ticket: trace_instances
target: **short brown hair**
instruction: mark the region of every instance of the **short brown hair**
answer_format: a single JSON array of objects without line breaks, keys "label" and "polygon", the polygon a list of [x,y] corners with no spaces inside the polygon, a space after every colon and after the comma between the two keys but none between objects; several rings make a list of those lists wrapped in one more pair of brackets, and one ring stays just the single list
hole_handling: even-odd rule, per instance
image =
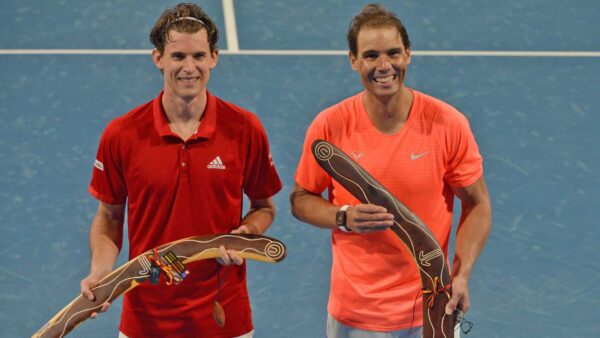
[{"label": "short brown hair", "polygon": [[149,37],[151,42],[158,51],[162,54],[165,46],[169,39],[169,32],[173,30],[184,33],[195,33],[199,31],[203,28],[207,29],[208,40],[211,52],[214,52],[219,36],[216,25],[200,6],[190,3],[181,3],[170,9],[166,9],[157,20],[152,29]]},{"label": "short brown hair", "polygon": [[350,23],[347,38],[350,50],[353,55],[357,55],[358,48],[357,43],[358,35],[361,29],[366,27],[375,28],[390,26],[396,28],[400,34],[402,38],[405,49],[410,49],[410,41],[405,27],[395,13],[386,9],[382,6],[378,4],[367,4],[362,9],[360,13],[353,17]]}]

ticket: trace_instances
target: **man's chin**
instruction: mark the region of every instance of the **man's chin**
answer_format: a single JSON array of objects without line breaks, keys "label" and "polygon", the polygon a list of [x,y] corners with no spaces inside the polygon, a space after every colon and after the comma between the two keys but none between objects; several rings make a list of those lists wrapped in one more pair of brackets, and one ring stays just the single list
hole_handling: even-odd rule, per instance
[{"label": "man's chin", "polygon": [[195,89],[189,89],[181,90],[177,92],[177,96],[186,101],[190,101],[198,97],[202,94],[203,90],[194,88]]},{"label": "man's chin", "polygon": [[399,93],[400,93],[400,87],[399,87],[396,85],[384,88],[378,87],[373,87],[369,88],[369,92],[376,97],[385,98],[393,97],[395,95]]}]

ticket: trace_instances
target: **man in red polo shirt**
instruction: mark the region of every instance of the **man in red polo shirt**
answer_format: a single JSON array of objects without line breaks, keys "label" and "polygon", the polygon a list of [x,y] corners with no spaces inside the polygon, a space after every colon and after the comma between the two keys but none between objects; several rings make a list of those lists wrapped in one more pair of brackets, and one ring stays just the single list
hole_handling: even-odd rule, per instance
[{"label": "man in red polo shirt", "polygon": [[[254,114],[211,95],[206,88],[212,69],[217,65],[218,53],[216,46],[218,34],[215,24],[200,7],[190,4],[181,4],[162,13],[149,36],[155,47],[152,54],[154,63],[164,76],[164,90],[153,100],[112,121],[107,127],[101,138],[89,191],[100,203],[90,229],[91,269],[89,276],[81,282],[82,293],[93,300],[90,286],[111,271],[121,247],[125,209],[127,203],[130,258],[159,245],[185,237],[221,233],[246,233],[261,234],[271,225],[275,210],[272,196],[280,190],[282,185],[271,159],[268,142],[264,129]],[[253,329],[250,306],[246,285],[246,267],[241,256],[222,247],[222,256],[217,260],[205,260],[189,265],[190,277],[176,287],[156,287],[145,283],[125,294],[120,329],[120,337],[252,337]],[[224,327],[219,327],[213,319],[213,304],[217,298],[218,284],[220,288],[219,300],[227,316]],[[249,212],[242,217],[243,193],[250,199]]]}]

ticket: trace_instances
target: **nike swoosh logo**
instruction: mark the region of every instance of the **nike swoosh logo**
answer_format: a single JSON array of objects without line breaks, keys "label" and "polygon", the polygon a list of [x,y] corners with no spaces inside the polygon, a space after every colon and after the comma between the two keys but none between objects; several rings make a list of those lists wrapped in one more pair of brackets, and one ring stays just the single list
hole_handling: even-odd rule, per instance
[{"label": "nike swoosh logo", "polygon": [[410,156],[411,160],[415,160],[420,158],[428,154],[430,152],[425,152],[423,153],[417,154],[411,153]]}]

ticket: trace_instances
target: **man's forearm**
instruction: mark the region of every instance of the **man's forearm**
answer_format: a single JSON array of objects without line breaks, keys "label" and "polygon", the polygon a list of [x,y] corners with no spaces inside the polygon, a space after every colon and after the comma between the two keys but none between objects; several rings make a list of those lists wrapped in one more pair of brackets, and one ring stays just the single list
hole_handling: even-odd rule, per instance
[{"label": "man's forearm", "polygon": [[264,207],[251,209],[249,211],[243,219],[241,223],[242,225],[246,225],[251,233],[260,235],[264,233],[270,226],[274,220],[275,210],[271,208]]},{"label": "man's forearm", "polygon": [[250,199],[250,208],[247,214],[243,218],[239,225],[246,225],[246,226],[251,234],[256,234],[261,235],[269,228],[275,217],[276,209],[272,198],[266,198],[264,199]]},{"label": "man's forearm", "polygon": [[122,220],[116,219],[109,219],[102,215],[96,215],[92,223],[90,230],[91,274],[104,275],[112,270],[113,267],[121,248],[123,233],[123,227]]},{"label": "man's forearm", "polygon": [[292,214],[299,220],[310,224],[320,228],[329,229],[335,228],[335,215],[339,207],[328,202],[318,195],[312,194],[296,187],[290,196],[291,208]]},{"label": "man's forearm", "polygon": [[453,276],[468,279],[470,275],[471,271],[485,244],[489,235],[491,228],[491,208],[488,203],[482,203],[469,208],[463,208],[461,219],[458,229],[456,238],[455,255],[453,271]]}]

